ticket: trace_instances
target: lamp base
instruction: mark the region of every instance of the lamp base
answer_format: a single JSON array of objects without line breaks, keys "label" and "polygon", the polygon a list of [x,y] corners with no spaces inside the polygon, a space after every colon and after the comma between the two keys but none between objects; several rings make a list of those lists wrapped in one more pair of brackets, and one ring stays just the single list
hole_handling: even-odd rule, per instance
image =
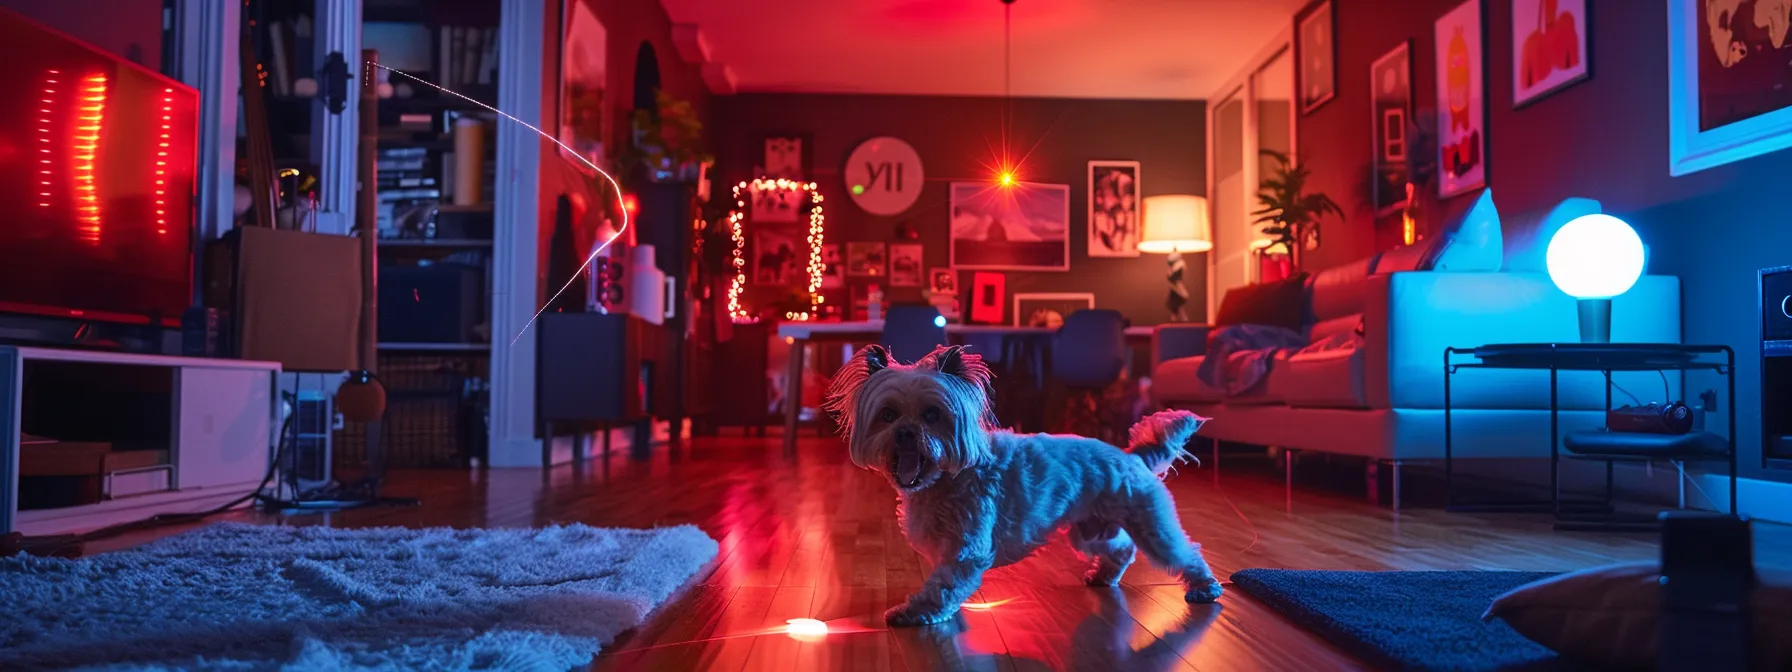
[{"label": "lamp base", "polygon": [[1188,318],[1184,308],[1189,299],[1188,291],[1183,283],[1183,275],[1186,269],[1186,263],[1179,252],[1172,251],[1167,256],[1167,280],[1169,284],[1169,294],[1166,304],[1170,316],[1169,322],[1187,322]]},{"label": "lamp base", "polygon": [[1609,343],[1611,327],[1611,299],[1579,299],[1577,302],[1580,338],[1582,343]]}]

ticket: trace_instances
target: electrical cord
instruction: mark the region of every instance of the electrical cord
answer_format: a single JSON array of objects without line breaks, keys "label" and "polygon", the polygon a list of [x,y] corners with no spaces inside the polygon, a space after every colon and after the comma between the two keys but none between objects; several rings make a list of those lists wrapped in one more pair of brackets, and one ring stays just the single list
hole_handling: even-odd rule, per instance
[{"label": "electrical cord", "polygon": [[[36,555],[55,555],[71,547],[93,541],[114,537],[128,532],[170,525],[197,522],[235,508],[250,501],[263,498],[266,489],[276,476],[288,445],[288,436],[296,411],[284,417],[273,458],[265,475],[255,490],[219,506],[199,512],[157,514],[138,520],[103,527],[81,534],[44,537],[31,537],[15,536],[7,540],[6,546],[8,551],[29,549]],[[289,393],[282,393],[283,398],[290,402],[296,402],[296,397]]]},{"label": "electrical cord", "polygon": [[[1672,403],[1671,392],[1671,387],[1664,371],[1657,370],[1663,386],[1663,404]],[[1633,403],[1639,406],[1644,405],[1639,398],[1614,381],[1611,386],[1631,399]]]}]

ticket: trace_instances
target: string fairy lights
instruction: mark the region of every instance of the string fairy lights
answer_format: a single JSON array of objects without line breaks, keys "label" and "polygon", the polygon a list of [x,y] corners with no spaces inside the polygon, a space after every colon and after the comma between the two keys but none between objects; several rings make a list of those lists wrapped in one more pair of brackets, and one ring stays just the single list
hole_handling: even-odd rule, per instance
[{"label": "string fairy lights", "polygon": [[734,246],[730,262],[734,268],[734,277],[730,285],[728,296],[728,314],[733,322],[742,324],[755,322],[757,318],[745,309],[739,300],[747,281],[745,247],[746,240],[743,228],[747,203],[742,194],[778,191],[806,194],[809,202],[809,226],[807,240],[810,250],[807,267],[808,277],[807,291],[810,297],[810,305],[807,311],[787,311],[784,316],[788,320],[808,321],[816,318],[825,299],[820,291],[826,268],[823,253],[825,234],[825,218],[817,183],[783,179],[761,178],[737,183],[732,190],[735,206],[729,213],[727,221]]}]

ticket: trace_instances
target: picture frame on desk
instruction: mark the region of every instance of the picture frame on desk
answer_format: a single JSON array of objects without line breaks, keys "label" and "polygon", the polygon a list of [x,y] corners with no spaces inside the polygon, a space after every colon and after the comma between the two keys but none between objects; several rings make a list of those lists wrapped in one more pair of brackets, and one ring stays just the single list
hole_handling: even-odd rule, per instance
[{"label": "picture frame on desk", "polygon": [[1012,325],[1019,327],[1037,327],[1058,328],[1069,315],[1079,310],[1086,310],[1095,308],[1095,297],[1093,293],[1015,293],[1013,297]]}]

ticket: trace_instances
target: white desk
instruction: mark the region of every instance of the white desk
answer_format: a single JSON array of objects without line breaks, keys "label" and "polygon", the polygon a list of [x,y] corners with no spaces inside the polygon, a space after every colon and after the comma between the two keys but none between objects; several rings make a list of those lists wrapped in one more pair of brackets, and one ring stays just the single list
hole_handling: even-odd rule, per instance
[{"label": "white desk", "polygon": [[[784,447],[787,452],[794,451],[801,405],[805,347],[811,343],[865,343],[881,338],[884,324],[881,320],[844,322],[819,322],[791,321],[781,324],[777,331],[778,337],[791,340],[791,350],[787,367],[784,400],[785,423],[784,432]],[[1048,338],[1057,331],[1049,328],[1001,325],[949,324],[945,328],[949,340],[955,336],[984,335],[1021,338]],[[1155,327],[1137,326],[1126,328],[1124,333],[1129,344],[1149,343]]]}]

